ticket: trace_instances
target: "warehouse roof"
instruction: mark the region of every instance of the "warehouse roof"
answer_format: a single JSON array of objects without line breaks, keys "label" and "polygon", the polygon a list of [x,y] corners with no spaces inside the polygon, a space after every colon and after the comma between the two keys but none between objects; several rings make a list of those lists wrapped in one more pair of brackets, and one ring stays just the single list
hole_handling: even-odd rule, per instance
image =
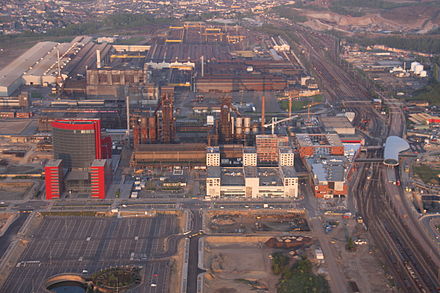
[{"label": "warehouse roof", "polygon": [[25,71],[26,71],[39,60],[45,56],[52,49],[58,44],[54,42],[39,42],[19,57],[14,60],[0,71],[0,86],[8,87],[12,85],[16,80],[20,78]]},{"label": "warehouse roof", "polygon": [[57,53],[57,49],[61,58],[61,56],[62,56],[70,49],[71,45],[70,43],[62,43],[57,45],[57,46],[53,48],[45,55],[43,59],[39,60],[38,64],[34,64],[31,69],[27,70],[25,74],[30,75],[48,75],[50,74],[49,70],[50,68],[52,72],[57,70],[57,60],[58,62]]},{"label": "warehouse roof", "polygon": [[181,144],[144,144],[138,145],[135,147],[135,151],[138,152],[151,152],[158,151],[156,152],[173,151],[201,151],[205,153],[206,151],[206,144],[200,143],[183,143]]}]

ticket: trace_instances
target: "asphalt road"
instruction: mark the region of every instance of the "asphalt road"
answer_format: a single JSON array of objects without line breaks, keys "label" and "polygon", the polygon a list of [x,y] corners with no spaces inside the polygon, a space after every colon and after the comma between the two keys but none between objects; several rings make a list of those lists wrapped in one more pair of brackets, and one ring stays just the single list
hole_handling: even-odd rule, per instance
[{"label": "asphalt road", "polygon": [[8,248],[11,242],[17,234],[29,215],[27,214],[20,214],[16,220],[10,225],[8,229],[0,239],[0,260],[1,258]]},{"label": "asphalt road", "polygon": [[[193,293],[197,292],[197,277],[199,273],[204,272],[198,268],[198,259],[199,241],[199,237],[197,236],[190,238],[189,248],[188,271],[187,293]],[[191,233],[195,233],[199,232],[202,228],[202,216],[199,210],[191,210],[192,228]]]}]

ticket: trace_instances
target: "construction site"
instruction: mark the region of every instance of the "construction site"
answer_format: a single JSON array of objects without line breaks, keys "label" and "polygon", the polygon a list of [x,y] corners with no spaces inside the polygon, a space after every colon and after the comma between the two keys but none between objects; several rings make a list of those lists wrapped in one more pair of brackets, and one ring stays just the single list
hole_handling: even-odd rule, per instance
[{"label": "construction site", "polygon": [[213,211],[205,213],[205,222],[208,223],[208,228],[211,233],[243,233],[241,234],[250,233],[283,232],[305,232],[310,231],[305,215],[299,211],[275,211],[271,210],[258,212],[254,210],[252,211],[237,211],[231,212]]},{"label": "construction site", "polygon": [[[275,292],[280,279],[274,265],[277,261],[273,259],[279,254],[286,255],[289,262],[294,263],[303,258],[316,259],[314,252],[318,242],[312,238],[303,210],[286,210],[280,211],[268,208],[261,210],[252,209],[244,210],[212,210],[204,213],[205,232],[210,236],[204,237],[201,245],[202,251],[202,268],[207,271],[203,274],[203,287],[205,291],[218,293],[229,292]],[[318,262],[313,271],[317,271],[320,266]]]}]

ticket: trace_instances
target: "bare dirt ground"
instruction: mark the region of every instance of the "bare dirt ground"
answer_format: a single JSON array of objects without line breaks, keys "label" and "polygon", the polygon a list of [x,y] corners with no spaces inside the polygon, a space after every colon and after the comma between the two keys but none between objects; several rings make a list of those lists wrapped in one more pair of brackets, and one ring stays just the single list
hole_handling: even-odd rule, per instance
[{"label": "bare dirt ground", "polygon": [[439,7],[419,3],[402,7],[398,7],[390,9],[369,9],[363,8],[365,15],[357,17],[353,17],[349,15],[344,15],[329,11],[320,11],[304,8],[295,10],[306,16],[310,19],[304,24],[312,28],[320,30],[330,29],[328,27],[343,29],[351,27],[376,27],[385,30],[396,30],[406,31],[419,30],[423,33],[426,33],[440,24],[440,7]]},{"label": "bare dirt ground", "polygon": [[23,199],[27,192],[31,189],[34,184],[33,182],[29,181],[11,181],[7,182],[0,182],[0,200],[16,200]]},{"label": "bare dirt ground", "polygon": [[205,274],[204,291],[212,293],[249,293],[258,292],[258,290],[268,290],[265,292],[276,292],[276,285],[279,278],[271,273],[271,261],[268,256],[274,251],[264,246],[262,242],[256,241],[250,241],[243,243],[231,243],[213,242],[209,240],[205,242],[205,266],[208,272]]},{"label": "bare dirt ground", "polygon": [[212,211],[205,213],[205,223],[210,223],[206,226],[211,233],[245,233],[268,232],[268,231],[275,232],[309,231],[308,223],[304,217],[304,215],[292,212],[268,210],[253,210],[249,211]]},{"label": "bare dirt ground", "polygon": [[[361,224],[357,224],[353,219],[347,222],[343,221],[329,234],[332,238],[331,244],[338,261],[342,266],[343,271],[348,280],[355,281],[362,292],[396,292],[398,291],[390,286],[391,282],[387,278],[388,274],[384,271],[383,266],[379,259],[381,256],[377,254],[373,246],[368,239],[368,235]],[[367,244],[362,244],[356,245],[355,251],[350,251],[346,250],[345,246],[347,242],[346,240],[349,235],[354,239],[366,240]]]}]

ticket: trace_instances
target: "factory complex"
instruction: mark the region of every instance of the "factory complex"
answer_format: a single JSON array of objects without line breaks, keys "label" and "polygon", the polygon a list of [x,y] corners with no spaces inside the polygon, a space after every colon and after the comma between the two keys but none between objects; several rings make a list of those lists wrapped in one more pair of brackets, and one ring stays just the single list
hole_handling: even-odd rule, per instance
[{"label": "factory complex", "polygon": [[[239,26],[218,26],[202,22],[184,22],[149,35],[148,41],[141,44],[124,44],[102,38],[98,40],[88,36],[80,36],[67,43],[42,42],[37,44],[2,70],[0,99],[1,117],[11,122],[22,121],[23,127],[16,130],[0,133],[5,138],[37,145],[38,157],[46,159],[44,170],[46,199],[68,196],[103,198],[110,196],[148,197],[153,192],[184,193],[197,186],[199,194],[208,198],[243,197],[300,197],[299,182],[304,179],[313,185],[317,197],[347,196],[346,179],[352,162],[363,142],[351,122],[349,116],[332,113],[317,115],[309,112],[324,105],[314,100],[320,92],[316,81],[307,74],[287,42],[280,35],[271,37]],[[293,101],[308,102],[307,106],[294,113],[292,106]],[[192,178],[203,178],[204,184],[194,183]],[[129,178],[136,176],[135,185]],[[38,98],[31,97],[38,90]]]}]

